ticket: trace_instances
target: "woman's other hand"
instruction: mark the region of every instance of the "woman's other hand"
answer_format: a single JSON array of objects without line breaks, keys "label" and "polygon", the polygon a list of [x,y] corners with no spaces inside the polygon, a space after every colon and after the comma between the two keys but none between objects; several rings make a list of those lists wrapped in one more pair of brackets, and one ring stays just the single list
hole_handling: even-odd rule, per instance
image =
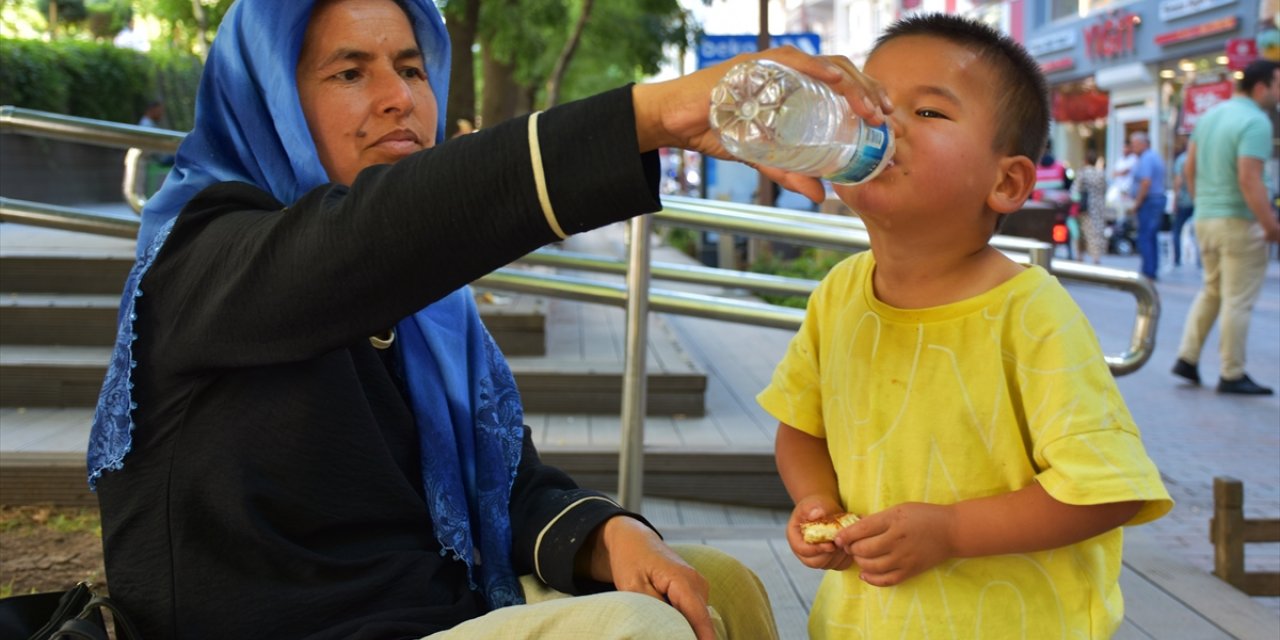
[{"label": "woman's other hand", "polygon": [[705,578],[689,565],[651,529],[636,519],[624,516],[614,516],[600,526],[593,535],[594,540],[587,543],[590,549],[590,575],[595,580],[613,583],[618,590],[645,594],[667,602],[678,610],[689,622],[698,640],[715,640],[716,636],[708,607],[709,585]]},{"label": "woman's other hand", "polygon": [[814,569],[831,570],[845,570],[853,564],[853,559],[841,548],[830,542],[812,544],[805,542],[801,527],[805,523],[823,519],[844,512],[840,504],[826,496],[812,496],[799,501],[792,512],[787,525],[786,538],[793,552],[804,565]]},{"label": "woman's other hand", "polygon": [[[662,147],[680,147],[724,159],[732,159],[709,124],[710,96],[713,88],[733,65],[752,59],[770,59],[786,65],[826,83],[847,99],[854,113],[874,124],[879,124],[893,108],[884,90],[876,81],[861,73],[851,61],[841,56],[811,56],[791,47],[779,47],[762,52],[740,55],[722,63],[676,79],[658,83],[637,85],[633,89],[639,148],[642,152]],[[821,182],[814,178],[765,167],[755,167],[767,176],[784,187],[804,195],[814,202],[820,202],[826,197]]]}]

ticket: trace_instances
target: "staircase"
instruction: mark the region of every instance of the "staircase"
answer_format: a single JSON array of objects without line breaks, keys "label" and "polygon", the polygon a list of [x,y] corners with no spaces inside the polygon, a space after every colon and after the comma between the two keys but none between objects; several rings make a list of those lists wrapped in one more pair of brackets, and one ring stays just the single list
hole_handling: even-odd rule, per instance
[{"label": "staircase", "polygon": [[[0,223],[0,504],[54,503],[93,504],[97,501],[85,489],[83,453],[88,427],[114,339],[120,290],[134,257],[132,241]],[[509,360],[528,413],[618,415],[621,405],[624,338],[621,309],[529,296],[480,291],[477,298],[482,317]],[[651,325],[648,365],[648,414],[660,416],[703,416],[707,377],[661,320]],[[547,317],[560,319],[549,328]]]}]

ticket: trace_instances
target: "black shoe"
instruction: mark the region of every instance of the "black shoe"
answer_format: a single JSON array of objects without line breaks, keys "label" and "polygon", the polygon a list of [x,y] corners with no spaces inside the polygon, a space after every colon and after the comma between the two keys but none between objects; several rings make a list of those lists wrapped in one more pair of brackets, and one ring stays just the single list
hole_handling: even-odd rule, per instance
[{"label": "black shoe", "polygon": [[1197,385],[1201,384],[1201,379],[1198,370],[1197,365],[1190,363],[1183,359],[1179,358],[1171,370],[1173,374],[1177,375]]},{"label": "black shoe", "polygon": [[1246,374],[1242,374],[1241,377],[1233,380],[1220,379],[1217,389],[1218,393],[1225,393],[1245,395],[1269,395],[1273,394],[1273,389],[1259,385],[1250,379]]}]

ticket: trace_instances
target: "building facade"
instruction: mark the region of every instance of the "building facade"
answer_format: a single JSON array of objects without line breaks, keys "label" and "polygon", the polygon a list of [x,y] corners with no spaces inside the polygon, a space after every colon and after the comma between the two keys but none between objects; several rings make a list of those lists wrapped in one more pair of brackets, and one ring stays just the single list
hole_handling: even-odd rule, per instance
[{"label": "building facade", "polygon": [[[1279,0],[773,0],[783,7],[785,31],[811,31],[821,35],[823,52],[846,55],[860,64],[883,29],[901,16],[914,12],[958,13],[980,19],[1023,43],[1047,75],[1053,104],[1052,151],[1070,167],[1081,167],[1086,149],[1095,149],[1109,167],[1120,157],[1124,140],[1132,131],[1144,130],[1169,167],[1198,117],[1215,104],[1231,96],[1240,69],[1257,56],[1280,60]],[[1274,156],[1267,170],[1273,192],[1280,193],[1280,176]]]}]

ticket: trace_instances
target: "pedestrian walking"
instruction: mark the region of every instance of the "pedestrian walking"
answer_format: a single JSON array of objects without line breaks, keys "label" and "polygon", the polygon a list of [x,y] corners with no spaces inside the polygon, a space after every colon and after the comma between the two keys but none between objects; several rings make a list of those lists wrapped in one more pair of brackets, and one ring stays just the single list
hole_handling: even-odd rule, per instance
[{"label": "pedestrian walking", "polygon": [[1179,139],[1178,150],[1174,163],[1173,171],[1174,215],[1171,228],[1172,244],[1172,258],[1174,266],[1181,266],[1183,250],[1182,239],[1182,233],[1186,224],[1192,217],[1194,208],[1189,189],[1189,183],[1185,175],[1185,168],[1187,156],[1186,141],[1185,136]]},{"label": "pedestrian walking", "polygon": [[1247,336],[1252,311],[1266,276],[1268,242],[1280,242],[1280,228],[1263,175],[1265,161],[1271,156],[1273,129],[1269,114],[1280,101],[1280,63],[1261,59],[1248,66],[1238,84],[1237,96],[1213,108],[1198,123],[1189,144],[1185,171],[1194,205],[1193,219],[1203,271],[1203,287],[1194,300],[1187,317],[1173,373],[1199,385],[1198,362],[1207,336],[1218,316],[1222,317],[1219,345],[1221,362],[1218,392],[1249,395],[1270,395],[1274,390],[1254,382],[1244,371]]},{"label": "pedestrian walking", "polygon": [[1152,281],[1158,277],[1159,251],[1157,238],[1167,199],[1165,192],[1165,166],[1163,161],[1151,147],[1146,131],[1135,131],[1130,136],[1130,145],[1138,160],[1132,170],[1131,194],[1138,225],[1138,248],[1141,258],[1141,273]]},{"label": "pedestrian walking", "polygon": [[1104,233],[1106,202],[1107,180],[1104,169],[1098,166],[1099,155],[1095,149],[1087,149],[1085,157],[1085,164],[1078,173],[1072,185],[1073,198],[1079,203],[1078,219],[1083,232],[1084,242],[1083,253],[1087,253],[1095,266],[1101,263],[1101,256],[1106,250],[1106,239]]}]

